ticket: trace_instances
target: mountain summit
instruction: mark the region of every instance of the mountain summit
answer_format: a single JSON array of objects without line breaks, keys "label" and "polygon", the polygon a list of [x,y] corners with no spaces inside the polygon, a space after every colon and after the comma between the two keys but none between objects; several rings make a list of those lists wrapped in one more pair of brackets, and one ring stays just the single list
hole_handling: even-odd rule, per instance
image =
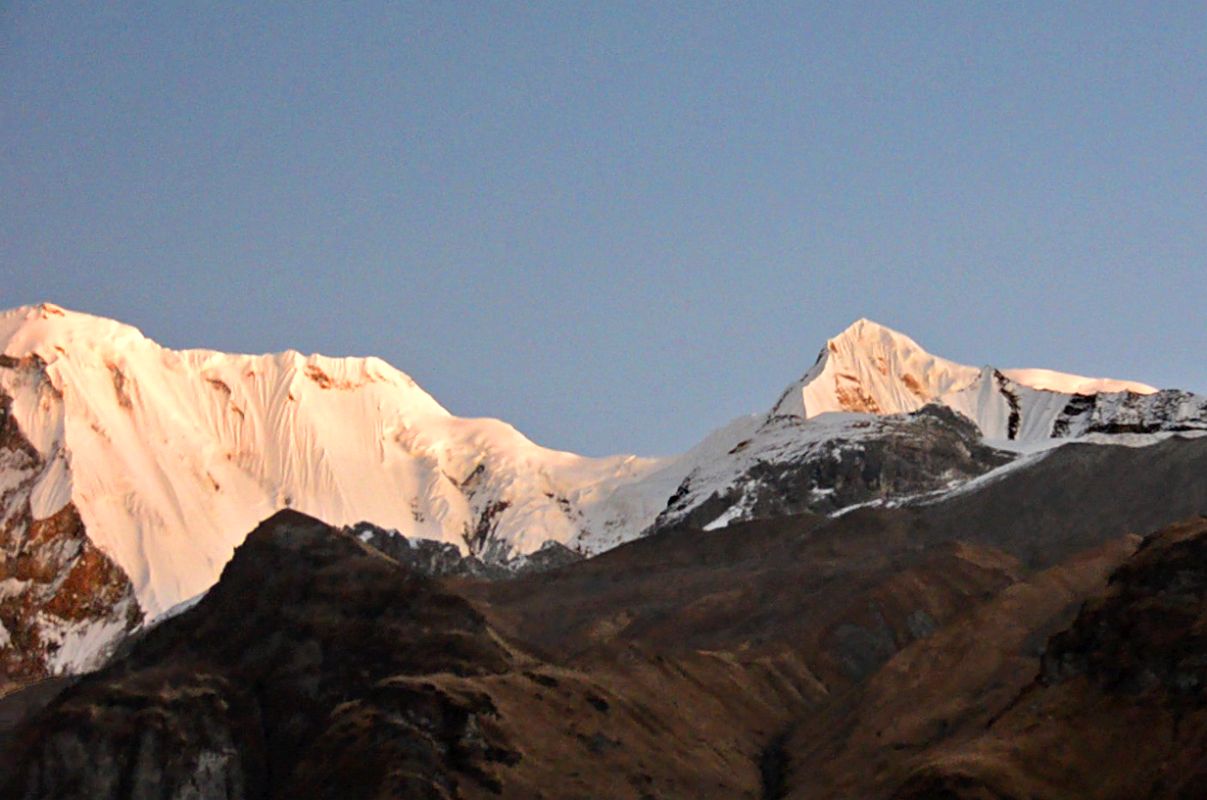
[{"label": "mountain summit", "polygon": [[0,313],[0,391],[9,399],[16,426],[46,464],[30,489],[32,516],[47,518],[69,503],[77,507],[95,542],[129,574],[147,611],[156,614],[212,585],[245,530],[280,508],[293,508],[343,526],[366,519],[419,537],[452,542],[466,552],[494,546],[499,555],[536,550],[547,540],[569,541],[589,523],[608,524],[608,511],[591,514],[613,486],[635,480],[660,462],[628,456],[596,459],[539,447],[503,421],[454,417],[404,373],[377,358],[332,358],[289,351],[266,356],[163,348],[130,326],[46,304]]},{"label": "mountain summit", "polygon": [[1093,378],[1046,370],[1026,369],[997,371],[963,365],[932,355],[906,335],[865,318],[857,321],[835,337],[828,340],[816,363],[800,380],[788,387],[772,413],[810,418],[826,412],[862,412],[880,414],[910,413],[929,403],[946,402],[979,387],[988,370],[1023,388],[1069,395],[1128,392],[1145,395],[1155,393],[1158,389],[1139,382]]}]

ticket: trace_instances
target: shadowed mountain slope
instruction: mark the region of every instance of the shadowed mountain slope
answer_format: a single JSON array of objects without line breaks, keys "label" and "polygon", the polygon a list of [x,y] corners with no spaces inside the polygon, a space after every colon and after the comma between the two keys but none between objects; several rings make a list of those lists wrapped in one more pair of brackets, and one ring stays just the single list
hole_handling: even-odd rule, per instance
[{"label": "shadowed mountain slope", "polygon": [[[71,686],[13,731],[4,756],[4,796],[31,798],[531,797],[968,798],[1158,797],[1188,800],[1201,785],[1202,713],[1204,522],[1198,519],[1155,536],[1137,551],[1138,532],[1204,506],[1205,439],[1171,439],[1152,448],[1070,447],[928,506],[860,509],[838,517],[800,516],[737,524],[715,532],[672,529],[583,561],[504,582],[422,576],[350,534],[295,512],[282,512],[254,530],[202,602],[137,638],[113,664]],[[1103,762],[1111,779],[1094,790],[1089,775]],[[1155,737],[1137,748],[1128,735],[1138,724]]]},{"label": "shadowed mountain slope", "polygon": [[1032,570],[1053,566],[1081,551],[1097,548],[1128,533],[1148,531],[1207,509],[1207,438],[1173,439],[1146,448],[1066,445],[1026,468],[1008,471],[980,487],[925,506],[861,509],[833,518],[805,515],[736,524],[719,531],[674,530],[626,545],[574,566],[501,583],[465,582],[460,590],[482,601],[484,612],[512,636],[566,656],[632,644],[700,649],[750,647],[760,642],[813,642],[843,623],[849,608],[865,609],[868,592],[882,583],[888,605],[875,607],[857,639],[885,640],[888,629],[897,643],[911,639],[908,620],[936,619],[963,608],[967,596],[984,596]]},{"label": "shadowed mountain slope", "polygon": [[672,661],[654,657],[588,673],[547,665],[504,642],[467,602],[349,535],[295,512],[282,512],[260,525],[239,549],[213,590],[195,607],[151,630],[111,666],[72,685],[13,734],[3,761],[3,797],[122,798],[570,797],[603,794],[614,797],[758,797],[760,792],[759,760],[764,741],[819,694],[791,664],[726,658],[698,653]]},{"label": "shadowed mountain slope", "polygon": [[1207,516],[1170,527],[1146,539],[1133,557],[1111,575],[1107,590],[1084,605],[1071,627],[1050,639],[1035,678],[970,738],[944,743],[917,759],[914,773],[893,796],[894,800],[1010,798],[1117,800],[1136,798],[1191,800],[1207,796]]}]

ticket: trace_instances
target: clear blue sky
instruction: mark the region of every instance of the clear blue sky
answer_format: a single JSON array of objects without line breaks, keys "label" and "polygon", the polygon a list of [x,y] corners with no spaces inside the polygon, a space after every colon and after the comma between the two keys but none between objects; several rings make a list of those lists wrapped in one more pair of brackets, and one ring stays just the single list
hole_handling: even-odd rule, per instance
[{"label": "clear blue sky", "polygon": [[501,416],[543,444],[591,453],[680,451],[735,415],[769,408],[779,390],[808,367],[826,338],[863,315],[905,331],[935,353],[976,365],[1044,366],[1207,391],[1207,11],[1204,3],[844,3],[771,5],[766,3],[40,4],[17,2],[0,6],[0,306],[47,300],[130,322],[164,344],[259,352],[286,349],[381,356],[410,374],[456,414]]}]

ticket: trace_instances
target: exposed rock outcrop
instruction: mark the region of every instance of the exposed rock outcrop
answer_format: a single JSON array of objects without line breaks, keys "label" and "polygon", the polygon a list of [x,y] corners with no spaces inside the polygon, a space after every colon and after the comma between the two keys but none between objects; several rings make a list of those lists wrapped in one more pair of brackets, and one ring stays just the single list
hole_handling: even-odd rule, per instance
[{"label": "exposed rock outcrop", "polygon": [[453,544],[431,540],[410,538],[395,530],[386,529],[364,521],[344,529],[351,535],[388,555],[400,563],[433,577],[470,577],[501,580],[532,572],[539,572],[557,568],[582,560],[583,556],[555,541],[549,541],[540,549],[530,554],[501,560],[485,561],[473,554],[465,555]]},{"label": "exposed rock outcrop", "polygon": [[[831,431],[821,423],[790,416],[771,417],[748,442],[739,443],[722,465],[709,464],[688,475],[655,523],[655,528],[715,526],[743,520],[764,519],[806,512],[829,513],[872,501],[903,500],[953,486],[1011,461],[1014,456],[985,445],[975,424],[945,406],[929,405],[914,413],[834,422]],[[719,468],[724,471],[724,481],[717,480]]]},{"label": "exposed rock outcrop", "polygon": [[97,667],[120,640],[140,623],[143,617],[126,574],[89,540],[76,508],[70,503],[48,518],[34,518],[30,497],[46,471],[56,467],[42,458],[19,431],[11,413],[11,399],[0,392],[0,640],[0,693],[49,675]]}]

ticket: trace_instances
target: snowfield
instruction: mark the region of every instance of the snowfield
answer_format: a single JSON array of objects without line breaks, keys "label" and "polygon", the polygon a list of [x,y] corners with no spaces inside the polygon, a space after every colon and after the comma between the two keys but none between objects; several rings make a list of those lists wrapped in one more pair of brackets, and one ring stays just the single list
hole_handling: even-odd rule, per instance
[{"label": "snowfield", "polygon": [[33,516],[48,518],[69,502],[75,504],[93,541],[128,573],[144,611],[152,617],[209,588],[245,534],[277,510],[288,506],[341,526],[364,520],[414,536],[450,542],[463,549],[491,547],[503,554],[534,552],[549,538],[589,548],[594,530],[617,541],[634,536],[666,501],[635,485],[667,464],[632,456],[597,459],[541,448],[501,420],[455,418],[405,374],[376,358],[329,358],[289,352],[258,356],[164,349],[127,325],[45,305],[13,310],[0,316],[2,352],[20,364],[0,370],[0,390],[12,398],[12,411],[22,432],[48,464],[33,490]]}]

